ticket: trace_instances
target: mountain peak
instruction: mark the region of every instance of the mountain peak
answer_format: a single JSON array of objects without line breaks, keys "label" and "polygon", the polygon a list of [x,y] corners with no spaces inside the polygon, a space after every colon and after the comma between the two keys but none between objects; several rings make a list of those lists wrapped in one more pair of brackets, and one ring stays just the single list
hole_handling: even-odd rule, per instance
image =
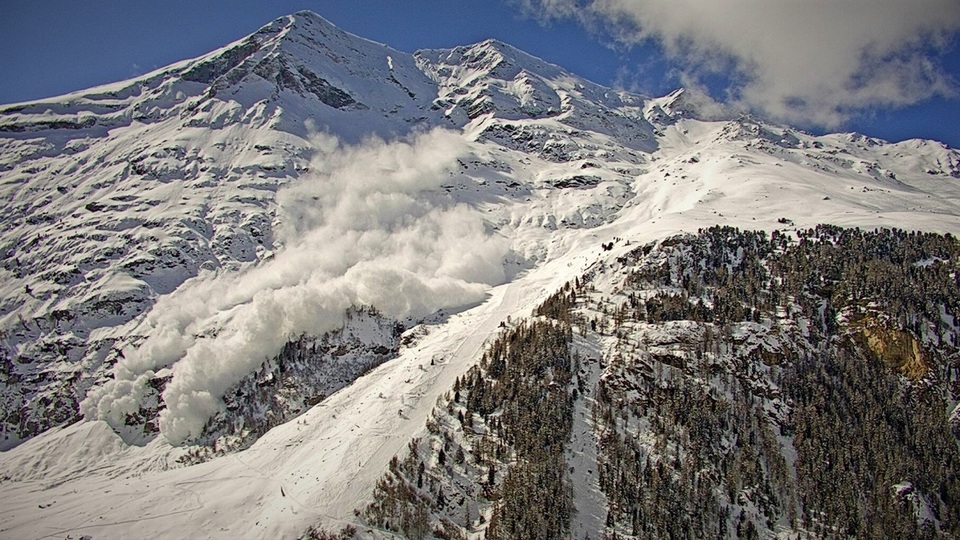
[{"label": "mountain peak", "polygon": [[341,29],[336,25],[315,12],[308,10],[301,10],[290,15],[278,18],[277,21],[284,21],[287,28],[295,34],[300,33],[319,34],[324,36],[331,37],[357,39],[365,41],[370,41],[365,38],[351,34]]},{"label": "mountain peak", "polygon": [[333,25],[326,19],[312,10],[301,10],[287,16],[296,20],[310,20]]},{"label": "mountain peak", "polygon": [[463,49],[465,57],[481,58],[490,61],[495,61],[496,65],[534,72],[547,77],[553,77],[564,71],[561,67],[546,61],[505,42],[494,38],[489,38],[480,42],[457,49]]},{"label": "mountain peak", "polygon": [[481,52],[486,52],[500,55],[505,57],[528,56],[532,56],[527,53],[505,42],[495,38],[489,38],[473,44],[465,46],[466,49]]},{"label": "mountain peak", "polygon": [[[905,223],[920,230],[960,232],[960,154],[933,143],[910,141],[896,145],[845,134],[816,136],[742,115],[690,87],[653,99],[593,83],[496,39],[413,55],[347,33],[314,12],[302,11],[279,18],[223,48],[125,82],[0,111],[0,430],[0,498],[20,502],[0,511],[6,537],[39,537],[59,529],[77,535],[92,528],[107,537],[188,537],[203,529],[213,537],[303,537],[314,519],[380,528],[364,510],[388,469],[413,498],[393,506],[422,513],[451,537],[477,533],[475,516],[500,524],[498,511],[521,492],[507,482],[517,470],[509,423],[484,414],[533,401],[577,407],[550,418],[573,428],[568,451],[553,443],[550,472],[568,472],[580,516],[594,516],[554,530],[574,538],[619,533],[662,499],[632,510],[597,490],[596,470],[634,456],[626,476],[659,459],[676,479],[730,449],[722,442],[753,429],[764,453],[725,482],[726,466],[709,470],[706,502],[682,500],[710,510],[710,531],[787,526],[789,512],[817,516],[791,495],[800,482],[742,481],[760,470],[783,480],[800,469],[790,427],[797,426],[785,380],[804,396],[809,361],[848,353],[836,324],[912,321],[888,339],[931,350],[930,363],[960,356],[957,298],[926,304],[923,299],[951,290],[960,252],[952,239],[917,236],[891,260],[866,266],[879,286],[926,272],[937,290],[906,284],[927,314],[873,312],[880,304],[814,268],[773,275],[785,260],[841,268],[867,259],[828,259],[855,244],[886,255],[897,234],[849,235],[815,225],[879,227]],[[669,424],[701,396],[712,427],[690,448],[685,426],[656,433],[668,447],[629,429]],[[896,488],[940,509],[948,504],[921,491],[933,481],[910,477]],[[504,380],[529,383],[531,394],[489,401]],[[607,391],[643,395],[621,408],[599,398]],[[531,364],[508,350],[515,344],[549,352]],[[612,424],[585,425],[596,405],[614,412]],[[652,441],[649,446],[595,446],[604,432],[621,441]],[[664,405],[663,417],[621,416]],[[669,502],[696,488],[674,482]],[[743,426],[716,411],[735,411]],[[873,356],[860,359],[873,377]],[[832,308],[838,290],[851,296]],[[513,368],[544,377],[514,377]],[[927,411],[943,420],[946,405]]]},{"label": "mountain peak", "polygon": [[736,117],[739,113],[731,106],[718,102],[700,89],[682,87],[664,97],[667,106],[673,115],[689,117],[707,121],[727,120]]},{"label": "mountain peak", "polygon": [[336,30],[341,31],[336,25],[315,12],[308,10],[301,10],[287,15],[281,16],[264,25],[252,35],[274,33],[279,30],[290,30],[296,28],[323,27]]}]

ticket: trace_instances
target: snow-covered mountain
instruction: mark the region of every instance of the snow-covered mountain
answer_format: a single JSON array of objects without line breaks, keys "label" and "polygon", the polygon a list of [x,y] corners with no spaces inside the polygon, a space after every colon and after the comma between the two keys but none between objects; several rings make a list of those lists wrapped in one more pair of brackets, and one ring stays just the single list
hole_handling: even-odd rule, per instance
[{"label": "snow-covered mountain", "polygon": [[[636,246],[719,224],[791,234],[822,223],[871,229],[886,227],[956,234],[960,231],[960,152],[931,141],[886,142],[853,134],[815,136],[744,114],[683,89],[656,99],[602,87],[498,41],[407,54],[344,32],[313,13],[303,12],[276,20],[242,41],[136,79],[0,110],[0,189],[6,202],[0,218],[0,411],[4,500],[15,501],[0,511],[0,537],[75,535],[185,537],[202,530],[211,537],[297,537],[317,522],[340,529],[371,498],[378,479],[436,417],[432,410],[477,361],[489,341],[568,283],[616,261]],[[576,504],[599,504],[600,484],[575,482]],[[578,518],[577,529],[596,537],[601,519]],[[595,287],[619,295],[625,290],[612,277]],[[613,345],[583,337],[597,356]],[[637,376],[610,371],[608,378]]]}]

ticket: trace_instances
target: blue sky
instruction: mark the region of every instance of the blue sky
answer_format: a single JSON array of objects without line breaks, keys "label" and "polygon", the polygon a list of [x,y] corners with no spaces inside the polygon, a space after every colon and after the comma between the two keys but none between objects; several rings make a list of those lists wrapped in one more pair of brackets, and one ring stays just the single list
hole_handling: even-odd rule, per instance
[{"label": "blue sky", "polygon": [[[662,95],[681,85],[698,85],[718,98],[812,131],[856,131],[894,141],[915,137],[932,138],[960,148],[960,34],[960,3],[955,0],[824,0],[820,2],[745,0],[482,0],[439,1],[397,0],[204,0],[92,0],[84,2],[3,0],[0,13],[0,104],[53,96],[99,84],[125,79],[185,58],[197,56],[248,34],[277,17],[303,9],[313,10],[345,30],[408,52],[421,48],[452,47],[495,37],[601,84],[622,87],[650,95]],[[820,5],[819,11],[800,6]]]}]

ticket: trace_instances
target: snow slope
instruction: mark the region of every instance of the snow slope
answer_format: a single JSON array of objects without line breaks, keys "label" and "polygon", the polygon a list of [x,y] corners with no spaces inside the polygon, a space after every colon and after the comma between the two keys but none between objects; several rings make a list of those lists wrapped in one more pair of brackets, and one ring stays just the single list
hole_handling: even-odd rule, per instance
[{"label": "snow slope", "polygon": [[[376,369],[291,422],[272,430],[246,451],[188,467],[168,469],[177,452],[158,440],[146,447],[127,446],[101,422],[84,422],[53,430],[26,443],[6,455],[4,464],[10,477],[4,486],[5,497],[14,502],[0,511],[4,537],[39,537],[66,534],[118,537],[193,537],[200,528],[210,537],[262,537],[295,538],[317,520],[335,524],[346,523],[369,496],[371,487],[393,456],[402,453],[411,437],[423,431],[427,415],[436,401],[475,362],[487,338],[496,332],[502,320],[528,314],[529,308],[543,299],[544,291],[557,287],[573,261],[560,261],[516,282],[495,288],[483,305],[452,316],[402,350],[400,356]],[[63,448],[73,448],[66,456]]]},{"label": "snow slope", "polygon": [[[243,41],[137,79],[0,111],[0,189],[7,204],[0,220],[0,328],[2,336],[0,391],[5,450],[0,456],[4,507],[0,512],[0,537],[21,538],[91,534],[95,537],[155,536],[295,537],[315,521],[348,522],[390,460],[419,432],[438,396],[476,360],[484,342],[506,318],[525,315],[545,296],[604,257],[611,259],[633,244],[720,223],[766,229],[832,224],[960,233],[960,153],[927,140],[888,143],[848,133],[817,137],[740,114],[685,90],[654,99],[603,88],[497,41],[411,55],[344,33],[313,14],[301,13],[275,21]],[[209,416],[225,411],[222,396],[291,338],[333,330],[351,303],[370,304],[414,326],[397,356],[293,420],[271,430],[247,450],[188,467],[178,463]],[[126,423],[160,394],[170,418]]]}]

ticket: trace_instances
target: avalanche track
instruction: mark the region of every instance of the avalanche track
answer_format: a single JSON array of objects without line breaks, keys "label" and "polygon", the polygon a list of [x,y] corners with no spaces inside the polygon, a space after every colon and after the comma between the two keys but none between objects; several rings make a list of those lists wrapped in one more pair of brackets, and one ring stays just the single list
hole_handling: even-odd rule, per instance
[{"label": "avalanche track", "polygon": [[[4,451],[0,455],[0,539],[81,538],[296,538],[317,522],[331,529],[352,522],[394,455],[403,455],[410,439],[421,435],[437,399],[474,363],[504,320],[529,315],[535,305],[596,262],[596,272],[621,272],[612,262],[636,245],[719,224],[791,234],[822,223],[865,228],[889,227],[960,234],[960,152],[929,140],[890,143],[853,134],[813,135],[742,114],[683,90],[656,99],[603,88],[497,41],[409,55],[343,32],[311,13],[280,18],[242,41],[133,80],[43,101],[0,108],[0,192],[7,202],[0,220],[0,353],[10,351],[0,372],[0,425]],[[458,131],[468,140],[453,169],[399,194],[433,197],[438,209],[467,207],[484,216],[480,239],[494,233],[508,239],[512,256],[489,259],[526,272],[489,291],[484,302],[411,330],[398,355],[298,417],[269,431],[248,449],[187,467],[177,461],[187,452],[159,436],[144,446],[128,446],[104,420],[86,420],[49,430],[75,416],[76,402],[57,396],[81,394],[113,376],[107,351],[119,350],[157,299],[208,270],[229,272],[272,259],[286,244],[273,237],[279,190],[311,174],[316,144],[312,125],[354,145],[375,134],[388,141],[434,127]],[[578,539],[601,522],[606,505],[597,486],[588,399],[579,403],[569,452],[579,513],[571,527]],[[580,340],[580,352],[599,360],[606,343]],[[600,364],[589,366],[590,386],[600,375]]]},{"label": "avalanche track", "polygon": [[[248,450],[192,466],[166,469],[156,465],[174,461],[170,448],[155,441],[145,448],[126,447],[110,429],[98,422],[82,422],[22,445],[7,457],[31,478],[5,485],[5,504],[0,513],[1,538],[61,538],[68,535],[119,538],[148,537],[234,538],[238,537],[295,538],[319,520],[331,527],[350,522],[354,511],[363,505],[393,456],[403,454],[409,440],[423,433],[426,420],[438,397],[452,387],[455,379],[477,361],[486,342],[508,318],[526,315],[548,292],[561,285],[575,265],[582,272],[586,257],[559,259],[491,291],[485,303],[451,316],[441,323],[418,327],[418,337],[395,359],[385,363],[299,417],[268,432]],[[62,445],[72,446],[72,452],[52,463],[41,458],[47,449]],[[83,462],[90,472],[78,475],[76,462]]]}]

